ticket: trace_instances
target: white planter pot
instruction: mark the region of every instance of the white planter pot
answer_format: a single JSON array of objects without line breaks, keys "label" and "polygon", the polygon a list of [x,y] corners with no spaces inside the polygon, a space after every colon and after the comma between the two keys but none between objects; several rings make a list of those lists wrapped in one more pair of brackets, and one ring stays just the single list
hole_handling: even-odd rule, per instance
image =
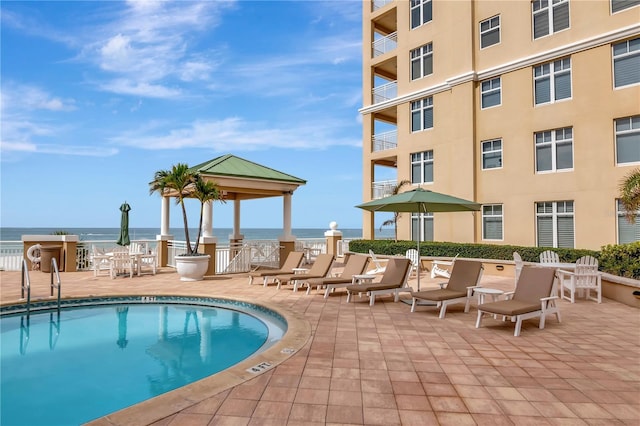
[{"label": "white planter pot", "polygon": [[197,256],[175,256],[176,269],[181,281],[199,281],[204,279],[204,276],[207,271],[210,258],[210,255],[201,255]]}]

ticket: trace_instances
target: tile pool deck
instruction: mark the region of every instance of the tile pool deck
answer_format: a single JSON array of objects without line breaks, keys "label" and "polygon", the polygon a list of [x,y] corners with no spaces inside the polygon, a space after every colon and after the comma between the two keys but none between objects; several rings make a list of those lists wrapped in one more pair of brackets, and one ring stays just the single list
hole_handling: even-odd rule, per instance
[{"label": "tile pool deck", "polygon": [[[521,337],[513,337],[513,324],[486,318],[481,329],[475,329],[475,302],[467,315],[460,306],[450,307],[444,320],[438,319],[435,308],[422,307],[410,314],[410,306],[382,296],[372,308],[365,297],[347,305],[345,292],[338,292],[325,300],[320,293],[293,292],[290,288],[249,286],[246,274],[221,276],[195,283],[181,282],[171,268],[162,268],[157,275],[128,278],[95,277],[88,272],[62,273],[63,297],[79,297],[91,295],[194,295],[248,300],[274,309],[286,316],[291,330],[278,345],[255,358],[217,375],[92,422],[97,425],[322,425],[326,424],[383,425],[623,425],[640,425],[640,310],[604,298],[602,304],[581,300],[574,304],[560,301],[562,324],[550,317],[544,330],[539,330],[537,320],[524,321]],[[0,271],[0,300],[3,305],[20,300],[20,273]],[[49,297],[49,273],[31,272],[32,300]],[[512,290],[513,278],[483,276],[482,286]],[[269,361],[273,367],[258,375],[246,373],[247,366]],[[435,284],[426,273],[421,278],[422,289]]]}]

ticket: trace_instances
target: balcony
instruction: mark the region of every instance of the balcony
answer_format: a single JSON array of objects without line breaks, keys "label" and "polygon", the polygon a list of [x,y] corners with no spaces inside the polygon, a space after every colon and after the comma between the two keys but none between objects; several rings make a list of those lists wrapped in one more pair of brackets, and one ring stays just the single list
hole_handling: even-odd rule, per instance
[{"label": "balcony", "polygon": [[378,181],[372,183],[372,199],[379,199],[393,194],[393,190],[397,184],[397,180],[388,180],[386,181]]},{"label": "balcony", "polygon": [[372,46],[372,53],[374,58],[396,49],[397,45],[397,32],[395,32],[386,36],[382,36],[373,41]]},{"label": "balcony", "polygon": [[372,3],[372,10],[375,11],[394,1],[395,0],[373,0]]},{"label": "balcony", "polygon": [[382,102],[393,99],[397,97],[397,80],[392,82],[378,86],[373,89],[373,102],[374,104]]},{"label": "balcony", "polygon": [[387,150],[391,149],[395,149],[397,146],[397,130],[392,130],[394,131],[390,131],[374,135],[372,138],[372,146],[374,152]]}]

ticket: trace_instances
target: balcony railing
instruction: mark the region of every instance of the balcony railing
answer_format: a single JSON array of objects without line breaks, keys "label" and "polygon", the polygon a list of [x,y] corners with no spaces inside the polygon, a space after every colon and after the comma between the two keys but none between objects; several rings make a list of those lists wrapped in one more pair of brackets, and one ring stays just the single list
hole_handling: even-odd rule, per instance
[{"label": "balcony railing", "polygon": [[389,180],[387,181],[378,181],[372,183],[372,193],[373,199],[377,199],[385,197],[392,194],[394,189],[397,184],[397,180]]},{"label": "balcony railing", "polygon": [[392,33],[387,36],[381,37],[372,42],[372,52],[374,58],[395,49],[397,46],[397,32]]},{"label": "balcony railing", "polygon": [[392,130],[394,131],[390,131],[374,135],[372,139],[374,152],[392,149],[395,149],[397,146],[397,130]]},{"label": "balcony railing", "polygon": [[397,80],[383,85],[378,86],[373,89],[373,104],[378,103],[386,101],[397,97]]},{"label": "balcony railing", "polygon": [[383,7],[387,4],[392,2],[394,0],[373,0],[372,3],[373,5],[372,10],[374,11]]}]

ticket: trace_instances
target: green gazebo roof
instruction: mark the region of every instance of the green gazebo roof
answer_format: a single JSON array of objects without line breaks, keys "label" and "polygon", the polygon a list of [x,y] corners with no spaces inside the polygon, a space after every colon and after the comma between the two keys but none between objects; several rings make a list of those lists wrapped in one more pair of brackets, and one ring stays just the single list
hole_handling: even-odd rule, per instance
[{"label": "green gazebo roof", "polygon": [[246,178],[273,181],[292,183],[298,185],[304,185],[307,181],[273,169],[247,160],[230,154],[227,154],[202,163],[192,167],[191,170],[195,170],[203,175],[222,176],[233,178]]}]

